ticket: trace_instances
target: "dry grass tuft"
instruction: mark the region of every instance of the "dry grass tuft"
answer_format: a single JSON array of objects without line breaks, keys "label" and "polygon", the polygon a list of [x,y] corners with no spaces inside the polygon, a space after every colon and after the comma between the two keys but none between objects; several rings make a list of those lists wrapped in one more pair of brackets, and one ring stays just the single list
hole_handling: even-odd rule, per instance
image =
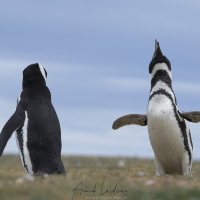
[{"label": "dry grass tuft", "polygon": [[157,199],[168,200],[179,199],[183,200],[188,199],[200,199],[200,162],[194,162],[193,167],[193,174],[191,177],[175,176],[156,177],[154,170],[153,160],[132,158],[122,158],[84,157],[74,156],[62,157],[67,170],[67,176],[59,176],[37,177],[32,178],[26,177],[19,157],[15,155],[3,155],[0,159],[0,199],[2,200],[7,199],[18,200],[68,200],[72,199],[79,200],[89,200],[94,199],[103,200],[107,199],[118,200],[128,199],[132,200],[137,199],[146,200]]}]

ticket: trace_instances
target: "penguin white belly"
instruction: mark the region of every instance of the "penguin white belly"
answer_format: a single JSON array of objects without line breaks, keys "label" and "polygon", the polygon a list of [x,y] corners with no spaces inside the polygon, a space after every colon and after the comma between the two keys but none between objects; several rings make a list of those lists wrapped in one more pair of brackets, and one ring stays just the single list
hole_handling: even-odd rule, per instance
[{"label": "penguin white belly", "polygon": [[182,134],[180,128],[176,119],[173,106],[171,100],[165,95],[160,94],[154,96],[149,102],[147,113],[148,125],[148,129],[150,141],[156,157],[164,166],[166,171],[181,172],[182,168],[182,161],[183,155],[185,151]]}]

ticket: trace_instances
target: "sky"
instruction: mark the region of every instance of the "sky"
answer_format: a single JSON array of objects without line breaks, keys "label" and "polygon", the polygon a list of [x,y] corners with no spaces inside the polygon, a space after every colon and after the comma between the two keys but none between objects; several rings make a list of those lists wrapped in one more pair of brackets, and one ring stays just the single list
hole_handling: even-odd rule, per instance
[{"label": "sky", "polygon": [[[148,72],[148,67],[154,52],[154,43],[156,38],[160,43],[161,49],[171,62],[172,68],[173,86],[177,99],[179,109],[185,111],[200,110],[200,80],[199,76],[200,62],[200,28],[199,24],[200,12],[200,2],[193,0],[189,1],[183,0],[172,0],[164,1],[154,0],[150,1],[140,0],[133,1],[129,0],[87,0],[29,1],[21,0],[15,1],[7,0],[0,3],[0,91],[0,130],[15,111],[17,97],[21,91],[23,69],[30,64],[38,62],[44,66],[48,74],[47,83],[52,95],[52,101],[59,118],[62,131],[62,154],[67,155],[129,156],[134,157],[154,157],[148,136],[147,127],[133,126],[127,126],[117,130],[112,130],[112,124],[114,120],[123,115],[133,113],[146,113],[150,86],[150,78]],[[189,123],[194,145],[194,159],[200,159],[200,124]],[[14,133],[6,147],[4,153],[18,153]]]}]

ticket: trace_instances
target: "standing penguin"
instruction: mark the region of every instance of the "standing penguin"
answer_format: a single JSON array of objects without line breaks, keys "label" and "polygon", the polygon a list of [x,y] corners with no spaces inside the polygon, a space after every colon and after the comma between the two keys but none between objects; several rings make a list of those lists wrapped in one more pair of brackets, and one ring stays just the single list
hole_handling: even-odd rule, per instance
[{"label": "standing penguin", "polygon": [[155,45],[155,51],[152,59],[149,66],[149,71],[151,78],[151,87],[147,111],[147,115],[136,114],[132,114],[124,116],[116,120],[113,124],[113,129],[117,129],[121,127],[126,125],[135,124],[143,126],[148,125],[148,129],[150,141],[155,155],[155,161],[156,175],[159,176],[167,174],[176,174],[189,175],[191,174],[192,162],[193,146],[189,128],[184,118],[192,122],[200,122],[200,112],[182,112],[178,109],[177,104],[176,98],[172,88],[171,69],[171,65],[169,60],[163,54],[161,50],[158,42],[156,40]]},{"label": "standing penguin", "polygon": [[21,93],[17,102],[17,107],[15,112],[7,122],[4,126],[1,132],[0,137],[0,154],[1,156],[7,143],[13,132],[16,131],[16,138],[19,150],[22,163],[26,172],[31,175],[54,174],[65,174],[65,170],[63,164],[61,160],[61,133],[59,121],[55,110],[51,102],[51,94],[46,84],[47,72],[40,64],[36,63],[37,64],[32,64],[25,68],[23,72],[23,83],[22,85],[23,89]]}]

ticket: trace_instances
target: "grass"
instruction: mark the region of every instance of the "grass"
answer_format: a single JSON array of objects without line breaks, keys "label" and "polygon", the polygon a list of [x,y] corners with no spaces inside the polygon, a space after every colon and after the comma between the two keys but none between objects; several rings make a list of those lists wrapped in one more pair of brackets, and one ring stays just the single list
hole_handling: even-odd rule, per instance
[{"label": "grass", "polygon": [[170,176],[156,177],[154,169],[153,160],[132,158],[114,158],[92,157],[85,157],[71,156],[63,157],[63,161],[67,171],[67,176],[35,177],[35,181],[23,179],[20,177],[24,177],[25,173],[22,167],[19,156],[15,155],[3,155],[0,159],[0,200],[19,200],[71,200],[73,196],[73,200],[109,200],[122,200],[126,199],[135,200],[180,200],[178,199],[184,200],[188,199],[195,200],[200,199],[200,162],[193,162],[193,174],[191,177],[175,176]]}]

